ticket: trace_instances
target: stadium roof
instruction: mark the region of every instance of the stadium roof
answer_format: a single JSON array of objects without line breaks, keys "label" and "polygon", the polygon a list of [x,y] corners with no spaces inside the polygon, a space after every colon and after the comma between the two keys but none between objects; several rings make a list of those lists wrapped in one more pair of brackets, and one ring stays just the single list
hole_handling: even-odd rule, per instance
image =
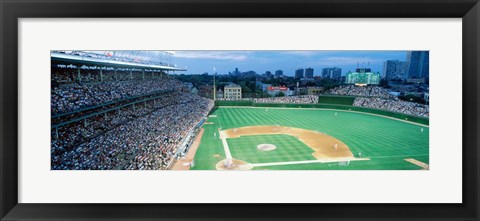
[{"label": "stadium roof", "polygon": [[186,68],[177,67],[171,63],[173,54],[168,52],[154,51],[51,51],[51,57],[52,61],[70,62],[73,64],[86,64],[104,66],[106,65],[111,66],[136,68],[155,69],[177,71],[186,71]]}]

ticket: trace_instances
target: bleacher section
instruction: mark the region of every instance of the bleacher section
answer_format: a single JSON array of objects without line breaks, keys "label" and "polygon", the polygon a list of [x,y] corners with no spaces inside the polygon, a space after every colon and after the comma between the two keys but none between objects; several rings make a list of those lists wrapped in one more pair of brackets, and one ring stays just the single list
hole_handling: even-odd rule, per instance
[{"label": "bleacher section", "polygon": [[51,170],[101,170],[124,169],[167,169],[170,164],[182,146],[190,143],[188,139],[213,107],[214,101],[184,92],[183,84],[160,70],[153,71],[149,70],[123,69],[116,68],[115,71],[102,71],[89,69],[83,73],[79,68],[56,65],[52,73],[51,116]]}]

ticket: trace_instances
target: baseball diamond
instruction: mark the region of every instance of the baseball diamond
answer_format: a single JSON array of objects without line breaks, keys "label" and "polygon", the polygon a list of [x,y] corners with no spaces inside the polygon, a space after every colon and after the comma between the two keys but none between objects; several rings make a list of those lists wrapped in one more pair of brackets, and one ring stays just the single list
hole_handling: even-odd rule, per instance
[{"label": "baseball diamond", "polygon": [[[191,170],[229,170],[221,166],[226,158],[225,148],[233,160],[231,170],[409,170],[428,169],[429,159],[429,126],[379,115],[345,110],[320,109],[312,108],[279,108],[269,107],[267,111],[265,107],[219,107],[211,113],[214,117],[208,117],[207,124],[203,125],[204,132],[194,157],[194,166],[190,167]],[[273,151],[264,151],[256,147],[262,144],[270,144],[276,147]],[[226,139],[226,146],[222,144],[222,139]]]}]

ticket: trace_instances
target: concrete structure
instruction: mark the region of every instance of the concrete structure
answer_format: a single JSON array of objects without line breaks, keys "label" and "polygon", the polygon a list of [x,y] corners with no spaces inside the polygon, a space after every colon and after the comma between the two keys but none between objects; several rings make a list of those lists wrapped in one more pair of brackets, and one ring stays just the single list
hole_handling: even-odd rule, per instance
[{"label": "concrete structure", "polygon": [[267,78],[273,78],[274,75],[269,71],[266,71],[264,75],[263,76]]},{"label": "concrete structure", "polygon": [[313,78],[314,73],[314,69],[312,68],[306,68],[305,71],[305,78]]},{"label": "concrete structure", "polygon": [[282,77],[283,75],[283,71],[281,70],[276,70],[275,73],[275,77]]},{"label": "concrete structure", "polygon": [[322,78],[326,78],[337,79],[341,78],[341,68],[335,67],[330,67],[328,68],[323,68],[322,71]]},{"label": "concrete structure", "polygon": [[307,95],[308,91],[309,90],[305,87],[298,87],[296,91],[295,95]]},{"label": "concrete structure", "polygon": [[295,72],[295,78],[298,79],[303,78],[304,76],[304,70],[302,67],[301,69],[297,69]]},{"label": "concrete structure", "polygon": [[224,98],[229,99],[237,99],[242,98],[242,89],[239,85],[233,84],[231,84],[224,87]]},{"label": "concrete structure", "polygon": [[407,72],[408,78],[428,78],[429,76],[429,51],[409,51],[408,53],[407,51],[407,56],[406,60],[408,68],[407,67]]},{"label": "concrete structure", "polygon": [[396,60],[388,60],[384,62],[384,70],[383,68],[382,78],[384,78],[388,80],[397,79],[405,80],[407,77],[407,62]]},{"label": "concrete structure", "polygon": [[236,76],[240,75],[240,72],[238,68],[234,68],[236,69],[232,72],[229,72],[230,75],[235,75]]},{"label": "concrete structure", "polygon": [[323,93],[324,92],[324,88],[322,87],[307,87],[307,94],[310,95],[318,95]]}]

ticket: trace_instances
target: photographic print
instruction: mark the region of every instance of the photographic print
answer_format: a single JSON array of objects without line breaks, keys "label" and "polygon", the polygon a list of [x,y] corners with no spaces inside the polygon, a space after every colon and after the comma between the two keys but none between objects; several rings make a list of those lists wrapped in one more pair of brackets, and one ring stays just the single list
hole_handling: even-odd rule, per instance
[{"label": "photographic print", "polygon": [[429,51],[243,51],[139,51],[127,50],[93,51],[81,50],[51,51],[51,170],[307,170],[429,170]]}]

